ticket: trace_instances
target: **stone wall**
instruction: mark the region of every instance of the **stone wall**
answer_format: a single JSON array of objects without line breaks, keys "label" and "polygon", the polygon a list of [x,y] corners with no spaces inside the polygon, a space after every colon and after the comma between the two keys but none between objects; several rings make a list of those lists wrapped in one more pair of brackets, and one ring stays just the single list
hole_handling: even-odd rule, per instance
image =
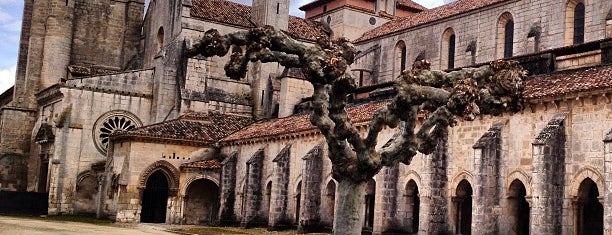
[{"label": "stone wall", "polygon": [[[456,37],[456,51],[455,67],[464,67],[472,64],[472,55],[465,52],[472,42],[476,41],[475,63],[481,63],[499,59],[497,40],[491,37],[498,34],[498,21],[501,14],[506,12],[511,13],[514,21],[514,56],[524,55],[533,52],[533,46],[527,39],[531,28],[535,25],[541,26],[540,51],[564,46],[563,38],[564,38],[565,5],[568,1],[556,0],[531,0],[527,1],[507,1],[482,8],[477,11],[447,18],[415,27],[372,40],[357,43],[358,48],[365,50],[377,44],[382,47],[382,54],[379,59],[380,68],[379,81],[392,81],[394,74],[394,64],[395,58],[394,47],[401,40],[406,42],[408,67],[419,54],[423,53],[426,59],[432,63],[432,69],[447,69],[442,67],[441,45],[443,33],[450,27],[454,30]],[[585,24],[585,42],[600,40],[606,37],[606,15],[612,4],[608,1],[593,1],[586,4],[586,14],[588,19]]]},{"label": "stone wall", "polygon": [[294,113],[295,106],[301,102],[303,98],[311,97],[314,90],[311,83],[305,80],[296,78],[288,77],[284,77],[281,81],[281,85],[279,105],[279,110],[278,117],[281,118],[290,116]]}]

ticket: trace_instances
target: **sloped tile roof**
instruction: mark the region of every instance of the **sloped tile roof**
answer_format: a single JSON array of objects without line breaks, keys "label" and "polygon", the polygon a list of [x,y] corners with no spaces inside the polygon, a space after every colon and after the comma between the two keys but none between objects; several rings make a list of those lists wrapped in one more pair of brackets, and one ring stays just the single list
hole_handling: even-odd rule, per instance
[{"label": "sloped tile roof", "polygon": [[224,0],[192,0],[191,16],[203,19],[249,28],[256,26],[249,20],[251,13],[251,8],[248,6]]},{"label": "sloped tile roof", "polygon": [[205,160],[190,162],[182,164],[181,165],[180,167],[182,168],[186,168],[205,169],[219,169],[221,168],[221,164],[215,159],[211,159],[209,160]]},{"label": "sloped tile roof", "polygon": [[505,1],[507,0],[460,0],[429,10],[425,10],[406,17],[396,19],[388,22],[366,33],[355,41],[356,43],[361,42],[389,34],[434,21],[481,8],[486,6]]},{"label": "sloped tile roof", "polygon": [[193,145],[208,145],[213,144],[222,138],[230,134],[239,130],[252,122],[253,118],[229,114],[224,114],[215,112],[211,112],[207,114],[197,113],[192,113],[186,114],[176,119],[146,126],[127,131],[119,132],[111,134],[113,139],[133,138],[137,138],[149,140],[155,140],[178,141],[182,143],[189,143]]},{"label": "sloped tile roof", "polygon": [[[192,0],[191,16],[198,18],[232,25],[247,28],[251,28],[257,26],[250,20],[252,7],[224,0]],[[298,39],[304,39],[314,41],[316,37],[322,34],[323,30],[321,23],[292,16],[290,16],[289,19],[288,34],[292,37]]]},{"label": "sloped tile roof", "polygon": [[[316,127],[311,124],[309,120],[309,115],[297,115],[284,118],[267,120],[257,122],[241,130],[230,135],[222,140],[224,142],[243,140],[281,135],[301,132],[315,130]],[[376,110],[388,104],[388,101],[377,101],[358,105],[348,108],[347,112],[353,123],[361,123],[369,121]]]},{"label": "sloped tile roof", "polygon": [[526,82],[526,87],[524,94],[525,98],[532,99],[545,97],[566,95],[571,93],[584,92],[605,88],[612,88],[612,65],[608,65],[606,66],[602,66],[563,71],[542,75],[535,76]]},{"label": "sloped tile roof", "polygon": [[425,7],[417,3],[410,0],[398,0],[397,2],[397,6],[411,8],[417,10],[428,10]]}]

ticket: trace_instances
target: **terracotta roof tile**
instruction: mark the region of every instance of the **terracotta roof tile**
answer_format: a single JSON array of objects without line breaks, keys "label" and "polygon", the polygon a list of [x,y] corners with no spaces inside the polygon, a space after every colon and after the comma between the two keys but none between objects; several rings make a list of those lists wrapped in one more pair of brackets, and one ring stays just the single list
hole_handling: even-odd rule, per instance
[{"label": "terracotta roof tile", "polygon": [[[222,140],[224,142],[250,139],[281,135],[301,132],[315,130],[315,127],[309,122],[309,115],[297,115],[284,118],[260,121],[230,135]],[[358,105],[348,108],[347,112],[354,123],[361,123],[369,121],[376,110],[388,104],[388,101],[377,101]]]},{"label": "terracotta roof tile", "polygon": [[205,160],[190,162],[182,164],[181,165],[180,167],[183,168],[188,168],[207,169],[219,169],[221,168],[221,164],[217,160],[213,159],[209,160]]},{"label": "terracotta roof tile", "polygon": [[500,2],[507,1],[505,0],[460,0],[429,10],[425,10],[406,17],[396,19],[386,23],[366,33],[361,37],[354,41],[356,42],[360,42],[383,36],[385,35],[403,30],[423,24],[455,15],[477,9]]},{"label": "terracotta roof tile", "polygon": [[541,75],[535,76],[526,82],[526,88],[524,92],[525,98],[532,99],[545,97],[566,95],[571,93],[582,92],[586,92],[598,89],[607,88],[612,88],[612,65],[603,66],[556,72],[551,74]]},{"label": "terracotta roof tile", "polygon": [[252,119],[249,117],[212,112],[207,114],[197,113],[192,113],[186,114],[176,119],[138,128],[128,131],[113,133],[112,138],[115,139],[128,138],[132,137],[157,140],[167,140],[194,143],[200,145],[206,145],[215,143],[222,138],[232,133],[237,131],[251,123]]},{"label": "terracotta roof tile", "polygon": [[298,38],[305,39],[313,41],[318,37],[323,35],[324,29],[322,23],[293,16],[289,16],[289,25],[288,30],[286,33],[293,38]]},{"label": "terracotta roof tile", "polygon": [[402,7],[402,6],[405,7],[411,8],[417,10],[428,10],[425,7],[417,3],[410,0],[398,0],[397,2],[397,6]]},{"label": "terracotta roof tile", "polygon": [[256,26],[249,20],[251,13],[251,8],[248,6],[224,0],[192,0],[191,16],[203,19],[249,28]]},{"label": "terracotta roof tile", "polygon": [[[252,7],[224,0],[193,0],[192,3],[191,16],[198,18],[232,25],[247,28],[251,28],[256,26],[250,20]],[[311,40],[311,41],[315,40],[317,36],[321,35],[323,31],[322,23],[291,16],[289,18],[289,25],[287,34],[293,38]]]}]

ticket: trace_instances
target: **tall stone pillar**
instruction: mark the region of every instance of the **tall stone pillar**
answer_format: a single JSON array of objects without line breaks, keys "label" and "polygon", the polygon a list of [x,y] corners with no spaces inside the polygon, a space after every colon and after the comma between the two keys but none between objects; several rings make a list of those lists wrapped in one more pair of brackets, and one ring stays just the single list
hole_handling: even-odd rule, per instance
[{"label": "tall stone pillar", "polygon": [[381,191],[382,196],[377,197],[382,200],[379,202],[382,208],[381,212],[376,214],[375,216],[380,218],[380,222],[374,224],[374,233],[383,233],[396,232],[401,230],[401,226],[397,221],[396,215],[397,209],[397,193],[398,195],[397,188],[399,170],[399,166],[397,164],[392,167],[384,167],[382,172],[383,174],[383,187]]},{"label": "tall stone pillar", "polygon": [[564,121],[567,114],[561,114],[554,117],[548,124],[539,134],[533,142],[533,164],[532,185],[533,191],[532,196],[533,204],[530,217],[531,217],[530,230],[532,234],[561,234],[562,226],[561,222],[562,220],[563,196],[565,172],[565,132]]},{"label": "tall stone pillar", "polygon": [[285,228],[291,226],[290,222],[287,215],[288,195],[289,173],[290,164],[291,143],[283,148],[273,161],[274,163],[274,170],[272,182],[272,190],[270,210],[269,215],[268,228],[272,230]]},{"label": "tall stone pillar", "polygon": [[221,170],[221,181],[220,200],[219,223],[223,225],[228,224],[232,224],[235,218],[234,215],[234,209],[236,190],[235,192],[236,182],[236,168],[238,152],[233,152],[221,162],[222,167]]},{"label": "tall stone pillar", "polygon": [[608,132],[604,139],[604,189],[602,190],[604,193],[604,210],[604,235],[612,235],[612,130]]},{"label": "tall stone pillar", "polygon": [[503,127],[503,123],[499,123],[493,125],[474,145],[474,157],[476,174],[475,178],[474,197],[475,201],[473,210],[472,225],[472,230],[474,234],[481,234],[485,235],[490,234],[499,234],[499,230],[497,226],[498,215],[494,213],[494,208],[499,206],[500,195],[498,187],[500,176],[501,143],[502,139],[501,132]]},{"label": "tall stone pillar", "polygon": [[246,171],[247,172],[246,177],[245,184],[246,186],[243,193],[244,200],[243,204],[241,226],[244,227],[251,227],[259,223],[258,213],[261,206],[262,196],[262,189],[261,184],[263,165],[263,161],[265,153],[263,148],[257,151],[247,162]]},{"label": "tall stone pillar", "polygon": [[319,215],[321,200],[322,165],[323,149],[322,144],[319,144],[312,149],[303,157],[304,163],[302,178],[302,198],[301,202],[298,229],[299,232],[310,232],[319,229],[320,225],[320,213]]},{"label": "tall stone pillar", "polygon": [[439,139],[434,153],[428,156],[429,170],[427,178],[429,178],[428,187],[430,188],[428,197],[423,204],[424,209],[427,209],[427,214],[424,219],[427,226],[419,226],[419,231],[428,231],[428,234],[446,234],[450,233],[448,221],[449,221],[448,198],[448,178],[447,174],[448,158],[447,152],[448,148],[448,133],[446,133],[442,139]]}]

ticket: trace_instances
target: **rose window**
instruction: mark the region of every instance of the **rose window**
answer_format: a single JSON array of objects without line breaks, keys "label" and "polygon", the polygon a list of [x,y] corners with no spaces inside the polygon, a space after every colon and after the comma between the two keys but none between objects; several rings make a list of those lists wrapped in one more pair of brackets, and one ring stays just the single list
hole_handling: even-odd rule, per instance
[{"label": "rose window", "polygon": [[106,154],[107,149],[110,141],[110,137],[112,133],[119,131],[128,131],[133,129],[142,125],[139,119],[134,115],[130,113],[123,111],[113,111],[104,115],[97,120],[94,126],[93,135],[96,146],[101,153]]}]

